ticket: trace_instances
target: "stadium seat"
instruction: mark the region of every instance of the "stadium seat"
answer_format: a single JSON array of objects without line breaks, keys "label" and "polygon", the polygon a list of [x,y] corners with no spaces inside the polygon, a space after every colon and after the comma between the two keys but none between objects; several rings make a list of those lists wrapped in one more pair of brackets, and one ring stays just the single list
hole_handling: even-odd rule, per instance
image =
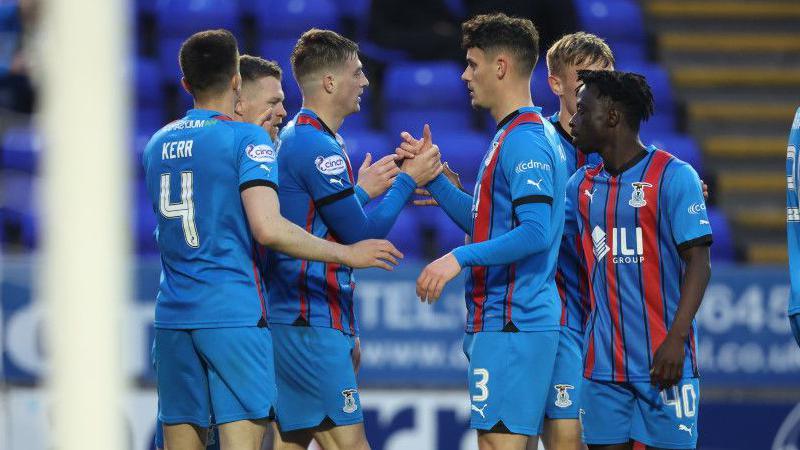
[{"label": "stadium seat", "polygon": [[371,0],[334,0],[335,3],[342,17],[352,18],[358,24],[366,25],[366,24],[369,19],[369,15],[371,4]]},{"label": "stadium seat", "polygon": [[490,137],[476,132],[444,132],[442,133],[433,133],[434,141],[439,147],[442,154],[442,160],[447,161],[449,166],[460,175],[462,183],[470,182],[474,183],[481,160],[488,150],[489,142]]},{"label": "stadium seat", "polygon": [[654,99],[656,113],[672,113],[675,109],[675,103],[670,78],[668,72],[656,63],[626,63],[624,64],[618,64],[618,69],[625,71],[637,73],[645,77],[647,82],[651,89]]},{"label": "stadium seat", "polygon": [[707,212],[713,231],[713,244],[711,254],[712,261],[717,262],[734,262],[735,256],[735,249],[733,241],[733,236],[729,221],[723,211],[713,206],[707,206]]},{"label": "stadium seat", "polygon": [[453,222],[440,208],[436,208],[434,212],[430,212],[436,217],[436,233],[435,244],[437,248],[437,255],[441,255],[459,246],[464,245],[466,233]]},{"label": "stadium seat", "polygon": [[262,37],[282,39],[287,38],[297,39],[300,34],[313,27],[323,29],[339,30],[339,13],[337,5],[333,0],[266,0],[260,7],[254,8],[256,23]]},{"label": "stadium seat", "polygon": [[657,110],[655,115],[641,125],[640,134],[644,142],[656,140],[665,135],[675,134],[677,130],[676,125],[675,118],[672,113],[663,113]]},{"label": "stadium seat", "polygon": [[2,168],[9,169],[25,172],[30,174],[35,172],[38,166],[38,162],[42,145],[40,136],[29,126],[10,127],[2,137]]},{"label": "stadium seat", "polygon": [[403,210],[399,215],[394,225],[386,238],[396,246],[404,255],[404,262],[410,262],[408,260],[421,259],[423,254],[423,244],[422,229],[417,221],[417,217],[416,210],[409,207]]},{"label": "stadium seat", "polygon": [[136,103],[136,108],[147,107],[156,107],[161,108],[163,104],[162,77],[159,71],[159,61],[148,58],[135,58],[133,74],[134,75]]},{"label": "stadium seat", "polygon": [[590,32],[610,41],[645,42],[645,34],[641,9],[637,2],[630,0],[575,0],[576,9],[581,27],[584,31]]},{"label": "stadium seat", "polygon": [[3,206],[5,224],[20,231],[21,244],[30,249],[35,247],[38,228],[37,214],[39,197],[37,191],[41,183],[38,178],[28,173],[20,171],[12,171],[6,170],[0,180],[0,192],[2,196],[0,202]]},{"label": "stadium seat", "polygon": [[465,109],[468,104],[468,92],[464,82],[459,79],[464,68],[453,62],[409,62],[391,65],[386,71],[383,90],[385,103],[393,109],[404,108],[442,108]]},{"label": "stadium seat", "polygon": [[426,123],[430,124],[434,134],[438,132],[447,131],[467,131],[470,129],[472,117],[469,109],[463,107],[460,109],[435,109],[429,110],[417,109],[403,110],[393,109],[388,115],[387,126],[390,136],[398,136],[403,131],[407,131],[418,137],[422,134],[423,125]]},{"label": "stadium seat", "polygon": [[296,43],[297,37],[291,39],[273,40],[265,40],[261,42],[259,56],[269,60],[275,60],[279,65],[283,72],[282,80],[283,80],[282,86],[286,98],[284,105],[289,113],[292,117],[299,109],[302,102],[302,96],[296,82],[293,77],[290,61],[290,55]]},{"label": "stadium seat", "polygon": [[136,182],[133,195],[135,199],[136,210],[134,215],[135,244],[139,253],[157,253],[158,249],[154,234],[154,231],[157,225],[157,220],[151,203],[147,193],[146,186],[142,178]]},{"label": "stadium seat", "polygon": [[224,28],[235,33],[240,29],[240,17],[239,2],[235,0],[220,1],[216,0],[158,0],[155,9],[158,33],[162,39],[171,37],[185,39],[195,32],[203,30]]},{"label": "stadium seat", "polygon": [[150,134],[159,129],[167,123],[165,115],[161,109],[157,108],[137,108],[134,113],[134,121],[135,129],[145,131]]},{"label": "stadium seat", "polygon": [[652,144],[670,153],[681,160],[691,165],[702,176],[704,167],[702,153],[699,147],[693,138],[687,135],[679,134],[663,134],[653,140],[646,142],[648,144]]},{"label": "stadium seat", "polygon": [[645,64],[647,60],[647,52],[645,42],[621,41],[607,41],[607,42],[613,53],[617,68],[621,67],[639,65]]},{"label": "stadium seat", "polygon": [[350,158],[353,168],[356,174],[365,157],[366,153],[371,153],[374,161],[388,154],[393,153],[396,146],[399,142],[399,136],[394,143],[384,134],[379,132],[364,131],[360,131],[347,132],[343,133],[346,145],[346,149]]},{"label": "stadium seat", "polygon": [[[549,87],[547,66],[544,58],[540,58],[533,72],[531,87],[532,98],[535,105],[542,107],[542,113],[546,116],[553,114],[559,110],[559,100]],[[492,129],[496,124],[492,120]]]},{"label": "stadium seat", "polygon": [[158,57],[160,73],[163,81],[176,86],[180,87],[180,82],[182,75],[179,62],[179,51],[182,43],[188,36],[181,37],[162,38],[158,46],[159,53]]}]

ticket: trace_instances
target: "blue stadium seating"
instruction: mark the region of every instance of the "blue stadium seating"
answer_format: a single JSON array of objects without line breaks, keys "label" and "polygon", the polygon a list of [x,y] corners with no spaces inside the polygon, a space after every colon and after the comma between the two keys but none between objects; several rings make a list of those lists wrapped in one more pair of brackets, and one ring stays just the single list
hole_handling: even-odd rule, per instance
[{"label": "blue stadium seating", "polygon": [[422,134],[423,125],[426,123],[430,124],[433,133],[445,131],[466,131],[470,129],[472,117],[469,109],[463,107],[460,109],[435,109],[427,110],[421,109],[403,110],[393,109],[388,113],[387,128],[391,136],[398,136],[403,131],[407,131],[418,137]]},{"label": "blue stadium seating", "polygon": [[135,244],[136,248],[139,253],[158,253],[157,244],[155,240],[154,233],[157,223],[156,217],[151,203],[147,194],[146,186],[144,180],[140,180],[135,184],[134,193],[136,209],[133,219],[134,223],[133,228],[135,231]]},{"label": "blue stadium seating", "polygon": [[644,42],[645,34],[640,6],[634,0],[574,0],[581,28],[596,35],[613,42],[627,41],[638,42]]},{"label": "blue stadium seating", "polygon": [[[542,56],[536,66],[533,73],[531,86],[532,98],[536,106],[542,107],[542,113],[546,115],[551,115],[559,110],[559,99],[552,91],[549,86],[548,79],[548,73],[545,58]],[[492,120],[492,130],[496,124]]]},{"label": "blue stadium seating", "polygon": [[262,37],[277,38],[297,38],[301,33],[313,27],[323,29],[339,30],[339,12],[336,3],[332,0],[266,0],[260,7],[256,7],[253,11]]},{"label": "blue stadium seating", "polygon": [[151,134],[165,125],[167,121],[163,112],[160,108],[137,108],[134,112],[134,121],[135,129],[145,131]]},{"label": "blue stadium seating", "polygon": [[416,211],[410,207],[406,207],[399,215],[394,225],[386,238],[391,242],[403,253],[406,259],[420,259],[423,253],[423,242],[421,234],[422,232],[417,219]]},{"label": "blue stadium seating", "polygon": [[735,259],[735,250],[732,232],[730,225],[723,211],[713,206],[707,206],[707,212],[713,231],[713,243],[711,253],[711,259],[715,262],[733,262]]},{"label": "blue stadium seating", "polygon": [[159,61],[148,58],[135,58],[133,74],[134,74],[136,107],[157,107],[161,108],[163,104],[162,77],[159,71]]},{"label": "blue stadium seating", "polygon": [[366,153],[371,153],[374,161],[388,154],[393,153],[396,146],[400,139],[399,137],[393,143],[385,134],[378,132],[357,130],[359,131],[343,132],[342,134],[345,140],[346,148],[355,172],[357,171],[364,159]]},{"label": "blue stadium seating", "polygon": [[437,255],[441,255],[459,246],[464,245],[466,233],[457,226],[438,206],[431,214],[436,218],[436,243],[438,247]]},{"label": "blue stadium seating", "polygon": [[6,169],[10,169],[25,172],[30,174],[36,172],[41,148],[41,142],[39,137],[31,126],[17,126],[8,129],[2,138],[2,162],[1,166]]},{"label": "blue stadium seating", "polygon": [[459,79],[464,68],[453,62],[408,62],[391,65],[386,71],[383,90],[385,103],[392,109],[417,108],[445,108],[464,109],[468,104],[468,92],[464,82]]},{"label": "blue stadium seating", "polygon": [[675,101],[668,72],[656,63],[632,63],[618,64],[618,68],[625,71],[637,73],[645,77],[647,82],[651,89],[654,98],[655,108],[658,113],[674,113],[675,107]]},{"label": "blue stadium seating", "polygon": [[186,38],[193,33],[202,30],[224,28],[236,33],[240,28],[240,17],[239,2],[235,0],[220,1],[216,0],[158,0],[155,10],[158,34],[162,39],[170,37]]},{"label": "blue stadium seating", "polygon": [[284,93],[286,97],[284,104],[290,115],[294,115],[299,109],[302,102],[302,96],[296,82],[293,77],[290,61],[290,55],[297,41],[296,37],[291,39],[273,40],[266,40],[261,43],[259,56],[271,60],[275,60],[279,65],[283,71],[283,81],[282,85]]},{"label": "blue stadium seating", "polygon": [[703,159],[701,150],[693,138],[687,135],[674,133],[672,134],[663,134],[650,141],[645,143],[652,144],[672,154],[683,161],[691,165],[698,173],[702,175],[704,171]]},{"label": "blue stadium seating", "polygon": [[474,183],[476,178],[480,162],[488,149],[490,136],[474,132],[444,132],[433,134],[433,140],[439,147],[442,154],[442,160],[447,161],[449,166],[460,175],[462,182],[467,182]]}]

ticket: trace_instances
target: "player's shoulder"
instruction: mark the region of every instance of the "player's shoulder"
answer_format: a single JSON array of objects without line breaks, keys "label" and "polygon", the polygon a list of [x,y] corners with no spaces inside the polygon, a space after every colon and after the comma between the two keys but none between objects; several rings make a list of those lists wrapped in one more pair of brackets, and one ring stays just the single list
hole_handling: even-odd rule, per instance
[{"label": "player's shoulder", "polygon": [[661,164],[663,164],[664,170],[662,177],[668,183],[673,180],[699,180],[699,176],[694,167],[690,164],[673,155],[664,149],[655,149],[653,152],[653,159],[659,159]]},{"label": "player's shoulder", "polygon": [[577,187],[584,179],[594,177],[600,172],[601,168],[601,164],[593,165],[595,164],[586,164],[575,171],[569,178],[567,182],[567,190],[571,187]]},{"label": "player's shoulder", "polygon": [[290,149],[293,151],[316,152],[326,150],[335,150],[340,148],[333,137],[327,133],[314,127],[312,124],[298,124],[293,120],[284,127],[280,134],[281,147]]}]

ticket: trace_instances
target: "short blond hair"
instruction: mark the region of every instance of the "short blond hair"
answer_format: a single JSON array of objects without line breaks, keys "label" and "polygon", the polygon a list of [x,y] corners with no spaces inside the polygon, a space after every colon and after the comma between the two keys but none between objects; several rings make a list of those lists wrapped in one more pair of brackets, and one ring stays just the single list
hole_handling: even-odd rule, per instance
[{"label": "short blond hair", "polygon": [[602,38],[586,32],[577,32],[570,34],[564,35],[548,49],[546,57],[548,70],[551,75],[563,75],[565,69],[569,66],[600,63],[605,69],[613,66],[615,62],[613,54],[610,48]]}]

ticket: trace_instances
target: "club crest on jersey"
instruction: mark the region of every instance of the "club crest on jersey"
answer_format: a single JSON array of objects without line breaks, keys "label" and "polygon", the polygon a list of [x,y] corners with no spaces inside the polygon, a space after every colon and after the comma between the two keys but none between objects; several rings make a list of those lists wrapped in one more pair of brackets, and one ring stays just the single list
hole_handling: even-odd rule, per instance
[{"label": "club crest on jersey", "polygon": [[258,145],[249,144],[246,148],[246,153],[248,157],[252,160],[259,162],[273,162],[277,159],[277,154],[276,150],[269,146],[264,144]]},{"label": "club crest on jersey", "polygon": [[318,171],[325,175],[337,175],[342,173],[347,169],[346,163],[343,157],[339,155],[332,155],[327,157],[317,156],[315,159],[315,165]]},{"label": "club crest on jersey", "polygon": [[574,404],[570,398],[568,390],[574,389],[574,386],[566,384],[557,384],[553,386],[557,393],[556,399],[555,401],[555,405],[560,408],[566,408]]},{"label": "club crest on jersey", "polygon": [[345,413],[351,413],[355,412],[358,408],[354,395],[358,391],[355,389],[347,389],[341,392],[344,397],[344,405],[342,409]]},{"label": "club crest on jersey", "polygon": [[629,205],[635,208],[639,208],[647,205],[645,197],[644,187],[653,187],[653,185],[649,183],[643,182],[633,182],[631,184],[633,188],[631,199],[628,201]]}]

